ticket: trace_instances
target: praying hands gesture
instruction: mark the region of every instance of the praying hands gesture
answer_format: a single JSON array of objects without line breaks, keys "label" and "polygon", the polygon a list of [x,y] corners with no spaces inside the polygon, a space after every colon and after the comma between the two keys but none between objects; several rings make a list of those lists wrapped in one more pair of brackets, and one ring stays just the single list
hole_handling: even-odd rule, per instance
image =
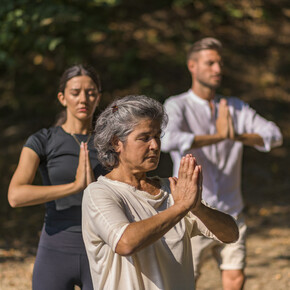
[{"label": "praying hands gesture", "polygon": [[236,141],[243,141],[239,139],[240,137],[235,132],[233,122],[226,99],[222,98],[220,101],[219,105],[218,116],[216,120],[216,134],[195,135],[194,140],[192,144],[190,149],[199,148],[205,146],[212,145],[210,144],[215,144],[226,139],[230,139]]},{"label": "praying hands gesture", "polygon": [[87,145],[87,143],[82,142],[80,147],[79,162],[76,174],[75,184],[76,188],[79,188],[79,192],[80,191],[86,188],[89,184],[95,180],[90,161],[89,156],[89,151]]},{"label": "praying hands gesture", "polygon": [[169,178],[172,195],[175,203],[179,205],[185,209],[185,210],[189,210],[193,211],[198,209],[201,203],[202,191],[202,175],[201,166],[197,164],[196,159],[190,154],[188,154],[182,158],[179,169],[178,178],[174,177]]},{"label": "praying hands gesture", "polygon": [[236,133],[234,129],[233,122],[226,99],[222,98],[220,101],[219,106],[218,117],[216,121],[216,127],[218,136],[223,140],[224,139],[230,139],[234,141],[239,141],[243,143],[244,145],[253,146],[257,145],[260,146],[264,146],[264,142],[261,136],[257,134],[253,133],[249,133],[237,134]]},{"label": "praying hands gesture", "polygon": [[232,118],[230,114],[226,99],[222,98],[219,104],[218,117],[216,121],[216,126],[217,132],[222,138],[227,139],[227,138],[233,140],[235,139],[235,133]]},{"label": "praying hands gesture", "polygon": [[238,239],[239,234],[237,226],[234,221],[229,215],[206,206],[201,202],[202,198],[202,175],[201,166],[197,164],[196,159],[190,154],[188,154],[182,158],[179,169],[178,178],[174,177],[169,178],[171,190],[175,206],[180,205],[184,209],[183,214],[188,211],[190,211],[200,219],[204,224],[217,238],[226,243],[232,242]]}]

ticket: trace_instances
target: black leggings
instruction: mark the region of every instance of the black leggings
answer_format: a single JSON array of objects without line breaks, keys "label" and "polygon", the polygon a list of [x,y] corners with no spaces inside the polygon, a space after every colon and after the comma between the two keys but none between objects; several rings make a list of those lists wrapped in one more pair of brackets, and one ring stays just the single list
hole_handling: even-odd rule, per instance
[{"label": "black leggings", "polygon": [[87,256],[85,252],[82,239],[81,234],[77,233],[62,232],[52,236],[47,235],[43,230],[41,237],[37,253],[33,274],[33,290],[74,290],[74,285],[78,285],[82,290],[93,290],[93,289],[88,260]]}]

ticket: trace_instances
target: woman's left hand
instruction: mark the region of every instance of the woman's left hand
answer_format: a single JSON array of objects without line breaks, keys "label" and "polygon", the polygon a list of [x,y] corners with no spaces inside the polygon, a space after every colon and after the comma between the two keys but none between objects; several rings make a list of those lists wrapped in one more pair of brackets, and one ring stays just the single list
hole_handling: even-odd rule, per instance
[{"label": "woman's left hand", "polygon": [[93,171],[91,165],[89,156],[89,152],[87,143],[84,143],[85,154],[86,160],[86,184],[87,186],[94,181],[95,181],[95,179]]}]

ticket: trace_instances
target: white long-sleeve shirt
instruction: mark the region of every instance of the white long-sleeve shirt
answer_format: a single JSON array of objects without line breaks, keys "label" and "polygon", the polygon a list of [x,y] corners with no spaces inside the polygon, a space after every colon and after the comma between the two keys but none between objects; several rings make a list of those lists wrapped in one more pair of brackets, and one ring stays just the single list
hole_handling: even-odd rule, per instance
[{"label": "white long-sleeve shirt", "polygon": [[[243,145],[242,142],[233,141],[228,139],[214,144],[193,149],[190,149],[195,137],[201,135],[211,135],[216,133],[216,121],[219,103],[221,96],[216,96],[213,101],[215,114],[212,114],[208,101],[198,97],[191,89],[180,95],[174,96],[167,99],[164,105],[169,118],[169,122],[164,135],[161,146],[162,151],[170,153],[173,163],[173,175],[178,177],[178,172],[180,161],[182,156],[189,153],[196,157],[198,163],[202,165],[203,171],[203,199],[211,206],[235,216],[239,214],[243,208],[243,202],[241,192],[241,176]],[[282,144],[282,135],[278,127],[272,122],[268,121],[256,113],[249,105],[237,98],[230,96],[227,100],[235,131],[237,134],[250,133],[255,133],[261,136],[264,142],[264,146],[255,146],[256,150],[267,152],[272,148]]]}]

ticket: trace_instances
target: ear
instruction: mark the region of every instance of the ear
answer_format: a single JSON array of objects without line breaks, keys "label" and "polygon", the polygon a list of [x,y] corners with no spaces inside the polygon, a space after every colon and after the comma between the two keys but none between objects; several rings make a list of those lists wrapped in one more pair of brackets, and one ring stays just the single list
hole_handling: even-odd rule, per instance
[{"label": "ear", "polygon": [[196,65],[196,61],[193,59],[189,59],[187,62],[187,66],[189,71],[191,74],[192,76],[194,73]]},{"label": "ear", "polygon": [[66,100],[63,93],[59,92],[57,96],[60,103],[65,107],[66,107]]},{"label": "ear", "polygon": [[112,145],[115,151],[115,152],[120,153],[121,149],[123,146],[123,144],[117,136],[114,136],[112,140]]}]

